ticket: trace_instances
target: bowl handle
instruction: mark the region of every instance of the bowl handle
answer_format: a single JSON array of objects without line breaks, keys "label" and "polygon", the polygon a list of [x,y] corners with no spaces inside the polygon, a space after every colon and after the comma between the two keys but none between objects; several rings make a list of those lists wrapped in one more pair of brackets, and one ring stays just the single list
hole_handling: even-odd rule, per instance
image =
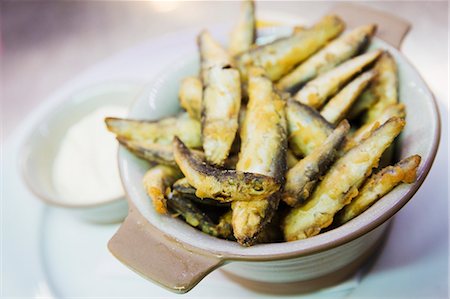
[{"label": "bowl handle", "polygon": [[151,280],[168,289],[174,292],[181,293],[186,293],[191,289],[202,279],[209,273],[223,264],[223,260],[211,254],[195,251],[178,242],[174,239],[164,234],[152,225],[138,212],[136,208],[130,205],[129,214],[116,233],[108,243],[108,247],[111,253],[119,260],[127,266],[145,278]]},{"label": "bowl handle", "polygon": [[383,11],[377,10],[364,5],[358,5],[351,3],[339,3],[332,8],[330,12],[338,15],[344,19],[348,27],[352,28],[363,25],[372,23],[377,24],[378,28],[376,35],[381,39],[387,42],[398,49],[399,49],[405,36],[408,32],[411,26],[410,23],[398,17]]}]

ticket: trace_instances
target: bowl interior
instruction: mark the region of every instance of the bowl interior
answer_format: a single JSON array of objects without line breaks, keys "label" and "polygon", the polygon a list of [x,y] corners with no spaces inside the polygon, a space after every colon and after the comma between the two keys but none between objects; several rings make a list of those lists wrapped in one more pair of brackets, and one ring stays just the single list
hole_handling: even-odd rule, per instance
[{"label": "bowl interior", "polygon": [[[24,144],[22,145],[21,162],[22,173],[27,184],[31,191],[46,202],[67,207],[86,207],[91,204],[72,204],[65,201],[61,203],[60,196],[54,188],[52,174],[54,159],[57,153],[62,140],[68,129],[79,120],[97,108],[106,105],[118,105],[127,107],[138,91],[136,86],[131,84],[122,84],[105,83],[99,85],[93,86],[74,93],[70,98],[64,99],[46,112],[29,133]],[[107,202],[115,199],[106,199],[102,202]]]},{"label": "bowl interior", "polygon": [[[398,141],[397,145],[399,159],[414,154],[419,154],[422,158],[416,183],[405,185],[400,185],[360,216],[337,228],[308,239],[292,242],[256,245],[245,249],[236,243],[211,237],[191,227],[180,220],[162,215],[155,212],[141,184],[142,177],[149,166],[146,162],[140,160],[123,148],[119,149],[119,166],[124,186],[129,198],[143,216],[153,225],[168,235],[180,241],[231,259],[267,259],[276,257],[283,258],[295,255],[307,254],[316,251],[322,250],[342,244],[358,237],[380,225],[398,211],[414,194],[423,181],[430,168],[436,152],[439,136],[439,120],[433,97],[427,86],[416,71],[404,57],[394,48],[382,41],[375,38],[371,47],[387,49],[395,58],[399,66],[400,88],[400,101],[406,105],[407,115],[406,120],[407,124]],[[141,119],[157,119],[163,116],[173,114],[180,110],[177,95],[180,80],[187,76],[197,75],[199,61],[197,52],[192,52],[191,56],[186,56],[182,63],[174,62],[144,91],[131,108],[129,117]]]}]

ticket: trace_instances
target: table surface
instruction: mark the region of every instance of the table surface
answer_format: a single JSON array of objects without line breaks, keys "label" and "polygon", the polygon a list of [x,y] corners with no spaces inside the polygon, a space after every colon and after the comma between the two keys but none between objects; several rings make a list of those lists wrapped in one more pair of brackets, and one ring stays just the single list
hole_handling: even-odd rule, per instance
[{"label": "table surface", "polygon": [[[123,50],[155,37],[189,27],[195,27],[224,22],[233,17],[239,6],[239,2],[174,2],[78,1],[0,1],[2,39],[0,44],[1,66],[1,135],[2,143],[7,140],[22,121],[53,92],[66,82],[94,64]],[[427,246],[443,246],[448,253],[448,125],[448,2],[395,2],[373,2],[361,4],[395,14],[411,23],[412,28],[403,43],[401,50],[422,75],[435,95],[441,113],[442,129],[441,145],[436,162],[426,182],[413,201],[400,212],[397,222],[402,220],[401,214],[412,214],[407,217],[430,217],[433,226],[440,222],[441,235],[430,232],[431,236],[415,236],[417,246],[385,261],[394,265],[401,265],[427,253]],[[279,2],[258,2],[258,9],[266,11],[297,14],[305,21],[315,20],[328,11],[336,3],[326,2]],[[430,289],[428,298],[438,293],[443,294],[448,291]],[[419,212],[422,207],[425,212],[433,214],[423,215]],[[436,199],[434,208],[430,199]],[[441,263],[449,264],[447,259]]]}]

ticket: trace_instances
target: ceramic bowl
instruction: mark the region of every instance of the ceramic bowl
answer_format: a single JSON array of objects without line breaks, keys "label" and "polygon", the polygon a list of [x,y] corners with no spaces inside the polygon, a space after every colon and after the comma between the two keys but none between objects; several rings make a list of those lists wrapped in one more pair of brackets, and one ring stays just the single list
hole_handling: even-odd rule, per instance
[{"label": "ceramic bowl", "polygon": [[[291,242],[257,245],[246,248],[234,242],[215,238],[198,231],[179,219],[156,213],[141,184],[142,178],[149,165],[123,148],[119,149],[119,168],[129,203],[129,215],[109,244],[110,251],[122,262],[143,276],[175,292],[187,292],[209,273],[219,267],[237,281],[264,292],[287,292],[310,291],[337,283],[352,274],[371,256],[379,250],[391,219],[413,196],[423,182],[431,167],[438,147],[440,130],[439,116],[432,94],[416,70],[397,49],[380,40],[375,38],[372,47],[388,49],[398,62],[400,82],[400,101],[406,105],[407,115],[405,128],[397,141],[397,159],[418,153],[422,158],[416,182],[412,184],[401,184],[362,214],[344,225],[307,239]],[[183,77],[197,74],[199,62],[196,53],[185,57],[184,62],[173,64],[148,87],[131,107],[130,117],[141,119],[155,119],[175,113],[180,110],[177,97],[178,85]]]},{"label": "ceramic bowl", "polygon": [[62,194],[58,194],[53,183],[52,175],[53,163],[61,142],[69,127],[98,107],[109,105],[119,105],[128,107],[139,91],[138,86],[134,84],[112,83],[104,83],[82,89],[74,93],[66,99],[62,99],[50,107],[35,124],[21,147],[21,156],[20,167],[25,182],[29,189],[40,199],[47,204],[69,210],[84,219],[98,223],[108,223],[121,221],[127,214],[127,202],[123,195],[115,198],[105,198],[95,203],[73,203],[61,200]]}]

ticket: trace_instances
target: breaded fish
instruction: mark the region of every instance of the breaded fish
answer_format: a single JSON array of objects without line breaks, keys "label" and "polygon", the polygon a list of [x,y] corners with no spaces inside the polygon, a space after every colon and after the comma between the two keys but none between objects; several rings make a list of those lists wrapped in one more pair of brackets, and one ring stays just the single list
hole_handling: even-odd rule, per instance
[{"label": "breaded fish", "polygon": [[265,175],[240,171],[220,169],[206,163],[193,154],[182,142],[179,138],[175,137],[173,143],[173,150],[175,161],[187,179],[190,185],[196,188],[196,196],[200,198],[213,198],[221,202],[229,202],[235,200],[241,200],[245,201],[256,200],[261,200],[279,190],[280,184],[273,178]]},{"label": "breaded fish", "polygon": [[363,212],[379,199],[389,192],[400,183],[413,183],[416,178],[416,172],[421,160],[420,156],[414,155],[400,161],[395,165],[386,167],[369,178],[360,189],[358,195],[337,214],[336,220],[338,224],[342,224],[354,218]]},{"label": "breaded fish", "polygon": [[291,91],[298,87],[300,87],[308,81],[325,72],[333,68],[339,64],[360,53],[370,42],[371,37],[375,34],[376,29],[376,25],[365,25],[355,29],[332,41],[322,49],[301,64],[288,74],[279,80],[276,85],[279,89]]},{"label": "breaded fish", "polygon": [[205,233],[214,236],[219,236],[216,226],[208,216],[197,207],[188,199],[183,197],[178,194],[174,193],[168,198],[167,203],[170,208],[183,217],[188,224],[194,227],[198,228]]},{"label": "breaded fish", "polygon": [[180,87],[179,94],[180,106],[185,109],[191,118],[200,121],[201,117],[201,111],[203,92],[203,86],[201,80],[197,77],[187,77],[182,80]]},{"label": "breaded fish", "polygon": [[237,23],[230,36],[229,53],[233,56],[249,50],[254,43],[256,39],[256,29],[255,8],[255,4],[253,0],[245,0],[241,2],[241,8]]},{"label": "breaded fish", "polygon": [[327,121],[334,125],[340,121],[345,118],[347,113],[357,98],[375,76],[377,72],[371,70],[361,74],[349,83],[340,91],[333,97],[329,100],[327,104],[323,107],[320,113]]},{"label": "breaded fish", "polygon": [[253,69],[249,81],[249,91],[250,98],[247,107],[246,115],[240,132],[241,142],[241,150],[236,168],[238,170],[246,171],[269,175],[275,177],[283,176],[283,170],[285,169],[286,133],[285,104],[274,90],[272,82],[266,77],[261,69]]},{"label": "breaded fish", "polygon": [[[350,109],[348,113],[348,119],[352,120],[355,119],[369,108],[375,104],[377,100],[377,98],[373,92],[372,86],[376,80],[376,77],[369,86],[366,90],[364,90],[355,102]],[[375,71],[375,66],[374,69]]]},{"label": "breaded fish", "polygon": [[162,165],[157,165],[148,170],[145,174],[143,178],[143,184],[146,191],[148,195],[151,199],[154,207],[157,212],[161,214],[167,214],[166,190],[178,179],[182,176],[181,172],[176,168],[168,166]]},{"label": "breaded fish", "polygon": [[323,18],[316,24],[310,28],[294,34],[288,37],[275,40],[274,42],[257,47],[236,57],[236,63],[241,73],[243,81],[246,82],[249,68],[256,66],[264,68],[267,73],[267,77],[273,81],[275,81],[279,79],[297,65],[306,59],[322,47],[329,41],[341,33],[344,28],[344,23],[338,16],[330,15]]},{"label": "breaded fish", "polygon": [[229,154],[238,129],[238,120],[241,102],[240,76],[238,71],[232,68],[212,67],[208,73],[208,82],[205,87],[202,104],[202,129],[203,147],[207,161],[216,165],[222,166]]},{"label": "breaded fish", "polygon": [[398,102],[398,79],[396,63],[392,56],[388,52],[384,52],[377,61],[373,69],[377,72],[377,75],[366,90],[363,93],[353,106],[349,112],[349,118],[354,119],[362,113],[372,107],[375,103],[379,102],[370,114],[372,119],[376,117],[386,107]]},{"label": "breaded fish", "polygon": [[357,56],[322,74],[309,82],[295,94],[295,99],[301,103],[305,104],[314,108],[319,109],[324,105],[329,97],[334,95],[339,89],[343,85],[351,79],[355,75],[378,58],[382,52],[381,50],[376,50]]},{"label": "breaded fish", "polygon": [[211,206],[225,207],[229,207],[231,205],[228,203],[222,203],[216,200],[208,198],[199,198],[195,195],[196,193],[196,189],[190,185],[187,179],[187,178],[184,177],[179,179],[172,185],[173,192],[175,192],[181,196],[185,198],[187,198],[197,203],[203,204]]},{"label": "breaded fish", "polygon": [[394,104],[390,106],[386,107],[382,114],[379,115],[378,118],[373,121],[364,124],[354,132],[351,136],[346,142],[344,147],[344,151],[347,151],[354,146],[359,143],[365,138],[374,130],[378,127],[383,124],[388,120],[393,117],[405,118],[406,114],[405,112],[405,108],[404,104],[400,103],[398,104]]},{"label": "breaded fish", "polygon": [[308,156],[312,151],[323,143],[327,137],[332,132],[333,128],[330,123],[325,120],[315,109],[290,99],[287,101],[286,108],[286,114],[288,129],[289,144],[290,148],[296,156]]},{"label": "breaded fish", "polygon": [[[266,77],[261,69],[251,69],[249,80],[249,99],[246,116],[241,129],[241,150],[236,169],[240,171],[251,172],[273,177],[282,184],[286,168],[287,132],[284,107],[285,103],[274,90],[272,82]],[[258,235],[270,221],[277,208],[280,197],[278,193],[257,201],[236,201],[232,203],[233,217],[232,222],[234,235],[239,243],[246,246],[252,245],[257,239]]]},{"label": "breaded fish", "polygon": [[232,223],[234,236],[241,245],[247,246],[251,246],[257,241],[260,234],[271,220],[277,209],[280,198],[280,194],[276,193],[262,200],[254,201],[234,201],[231,205],[233,212]]},{"label": "breaded fish", "polygon": [[207,30],[203,30],[197,38],[197,41],[200,53],[200,76],[202,80],[203,84],[207,84],[208,78],[208,74],[209,70],[213,67],[227,67],[232,65],[232,61],[230,56],[226,50],[217,42]]},{"label": "breaded fish", "polygon": [[394,104],[398,103],[398,81],[397,66],[395,61],[393,57],[388,52],[384,52],[377,63],[377,71],[380,73],[377,77],[377,81],[373,88],[373,92],[378,100],[373,106],[368,109],[367,114],[365,118],[365,122],[369,123],[377,119],[384,111],[388,107]]},{"label": "breaded fish", "polygon": [[175,117],[169,117],[154,121],[149,121],[125,119],[115,118],[109,117],[105,119],[108,130],[114,133],[121,139],[126,139],[131,141],[151,143],[162,145],[171,145],[174,136],[179,136],[188,147],[193,148],[198,148],[202,146],[201,133],[201,126],[199,121],[192,119],[187,113],[183,113]]},{"label": "breaded fish", "polygon": [[309,200],[304,204],[291,210],[284,221],[284,233],[286,241],[292,241],[307,238],[318,234],[324,228],[328,226],[332,223],[334,215],[354,198],[358,193],[358,189],[367,176],[371,174],[373,168],[377,166],[379,160],[385,149],[389,147],[395,138],[401,131],[405,124],[405,120],[398,118],[393,118],[377,129],[367,138],[336,161],[318,185]]},{"label": "breaded fish", "polygon": [[190,185],[186,177],[183,177],[174,182],[172,189],[175,193],[176,192],[184,197],[189,197],[187,198],[191,199],[191,197],[195,196],[196,189]]},{"label": "breaded fish", "polygon": [[287,170],[295,166],[299,161],[300,160],[296,157],[292,151],[288,149],[286,153]]},{"label": "breaded fish", "polygon": [[136,141],[123,138],[119,136],[117,139],[120,144],[124,146],[130,151],[140,158],[152,163],[162,164],[170,166],[177,166],[174,158],[173,153],[172,146],[168,145],[163,145],[151,143],[148,143],[144,141]]},{"label": "breaded fish", "polygon": [[229,211],[225,213],[219,218],[219,222],[216,227],[219,236],[222,238],[231,240],[234,239],[232,224],[232,210],[229,210]]},{"label": "breaded fish", "polygon": [[303,202],[309,198],[320,177],[324,175],[334,161],[337,155],[337,150],[344,139],[350,127],[347,121],[343,120],[337,127],[327,138],[323,144],[315,149],[313,152],[301,160],[292,168],[286,173],[286,183],[282,198],[284,202],[291,206],[295,206]]}]

